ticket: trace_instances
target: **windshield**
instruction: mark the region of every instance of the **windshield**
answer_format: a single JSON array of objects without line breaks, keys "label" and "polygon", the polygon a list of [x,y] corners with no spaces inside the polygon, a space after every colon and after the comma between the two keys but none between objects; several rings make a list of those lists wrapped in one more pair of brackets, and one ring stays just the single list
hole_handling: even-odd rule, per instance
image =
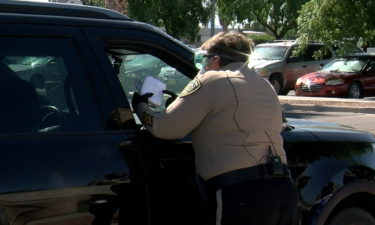
[{"label": "windshield", "polygon": [[26,57],[19,61],[18,64],[25,65],[44,65],[53,57],[47,56],[43,57]]},{"label": "windshield", "polygon": [[155,57],[153,57],[147,54],[143,54],[141,55],[137,55],[133,60],[126,63],[126,67],[131,67],[142,66],[153,67],[157,65],[161,60]]},{"label": "windshield", "polygon": [[338,59],[334,60],[323,67],[321,71],[338,72],[344,72],[353,73],[361,71],[365,64],[366,64],[367,60],[365,59],[352,58],[349,58],[345,59]]},{"label": "windshield", "polygon": [[288,48],[288,46],[256,46],[254,51],[251,56],[251,60],[282,60],[284,57]]}]

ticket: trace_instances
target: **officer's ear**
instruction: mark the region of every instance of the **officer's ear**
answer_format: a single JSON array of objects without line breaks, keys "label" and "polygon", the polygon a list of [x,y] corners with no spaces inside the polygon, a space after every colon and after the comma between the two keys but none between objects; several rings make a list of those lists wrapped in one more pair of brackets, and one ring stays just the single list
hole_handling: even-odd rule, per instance
[{"label": "officer's ear", "polygon": [[219,70],[221,69],[221,65],[220,63],[221,57],[219,56],[214,56],[212,60],[212,64],[213,70]]}]

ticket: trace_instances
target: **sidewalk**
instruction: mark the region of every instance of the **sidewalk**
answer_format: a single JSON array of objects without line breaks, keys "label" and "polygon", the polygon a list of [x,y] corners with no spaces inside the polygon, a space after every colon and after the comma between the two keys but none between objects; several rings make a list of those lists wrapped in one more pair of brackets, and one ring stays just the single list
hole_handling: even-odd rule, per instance
[{"label": "sidewalk", "polygon": [[303,111],[328,112],[347,112],[356,113],[375,114],[375,100],[357,99],[334,98],[316,97],[289,96],[279,96],[279,100],[283,107],[285,111],[296,111],[294,110]]}]

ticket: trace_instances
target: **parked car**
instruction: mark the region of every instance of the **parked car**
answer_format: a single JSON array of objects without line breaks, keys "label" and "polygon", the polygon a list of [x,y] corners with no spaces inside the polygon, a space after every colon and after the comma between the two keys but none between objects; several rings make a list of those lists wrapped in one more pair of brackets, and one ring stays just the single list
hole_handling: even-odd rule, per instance
[{"label": "parked car", "polygon": [[251,56],[249,67],[271,82],[276,92],[281,95],[286,95],[289,91],[294,89],[294,84],[298,78],[307,73],[316,71],[321,67],[336,58],[335,52],[329,48],[329,52],[323,56],[322,60],[316,60],[313,56],[314,52],[319,50],[325,45],[317,43],[309,43],[305,52],[297,56],[293,56],[293,52],[298,46],[297,42],[290,40],[286,40],[284,41],[277,41],[270,43],[260,44],[255,46],[255,49]]},{"label": "parked car", "polygon": [[180,93],[190,81],[190,79],[180,72],[176,70],[176,69],[169,66],[167,66],[162,68],[158,77],[158,78],[167,84],[167,89],[179,89],[178,93]]},{"label": "parked car", "polygon": [[[1,0],[0,5],[0,62],[0,177],[0,224],[9,225],[43,224],[83,224],[139,224],[143,225],[164,224],[200,224],[199,209],[202,205],[196,189],[191,185],[190,178],[195,174],[194,155],[190,134],[181,139],[169,140],[155,138],[139,124],[131,109],[126,80],[121,78],[127,71],[127,62],[135,60],[133,56],[147,54],[164,62],[170,71],[174,68],[189,79],[197,75],[193,60],[194,51],[153,26],[135,21],[121,14],[107,9],[75,5]],[[372,134],[333,124],[293,121],[284,120],[285,129],[282,133],[291,176],[299,192],[300,200],[299,224],[350,224],[346,216],[353,218],[355,222],[372,221],[365,224],[374,224],[375,184],[375,138]],[[55,75],[47,76],[43,88],[35,87],[3,59],[7,57],[51,57],[61,59],[62,67]],[[179,92],[179,88],[172,86],[170,91]]]},{"label": "parked car", "polygon": [[311,96],[334,97],[361,98],[368,96],[375,96],[375,54],[364,54],[354,54],[336,59],[329,63],[320,70],[303,76],[296,81],[295,88],[295,94],[301,96]]}]

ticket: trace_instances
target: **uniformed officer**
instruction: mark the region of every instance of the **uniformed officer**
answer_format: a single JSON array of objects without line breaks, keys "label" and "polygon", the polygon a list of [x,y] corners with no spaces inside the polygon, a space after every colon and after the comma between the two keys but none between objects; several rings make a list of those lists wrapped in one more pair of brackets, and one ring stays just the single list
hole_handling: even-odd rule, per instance
[{"label": "uniformed officer", "polygon": [[286,157],[281,136],[282,122],[281,107],[277,96],[271,84],[253,71],[249,69],[247,65],[253,44],[250,40],[235,32],[226,33],[221,32],[202,44],[201,51],[195,54],[195,64],[201,71],[185,88],[177,99],[170,104],[165,111],[157,112],[148,107],[148,94],[141,96],[135,93],[132,102],[133,108],[145,127],[156,137],[166,139],[172,139],[181,138],[191,132],[195,153],[196,171],[203,179],[207,190],[209,206],[205,208],[207,217],[207,224],[240,224],[289,225],[295,223],[298,201],[296,189],[288,177],[286,166]]}]

